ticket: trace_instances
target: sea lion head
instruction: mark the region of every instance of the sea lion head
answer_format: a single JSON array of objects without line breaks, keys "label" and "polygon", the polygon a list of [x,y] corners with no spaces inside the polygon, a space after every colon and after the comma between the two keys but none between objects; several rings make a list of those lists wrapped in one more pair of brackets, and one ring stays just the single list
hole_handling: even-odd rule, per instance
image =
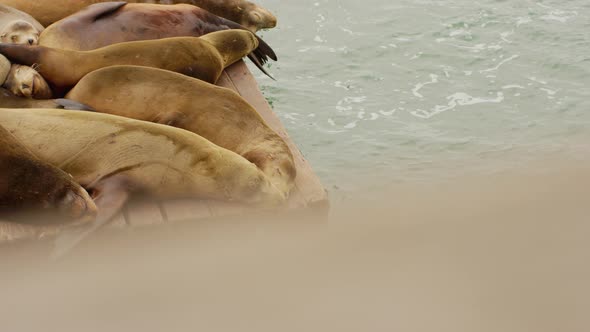
[{"label": "sea lion head", "polygon": [[39,35],[39,31],[30,23],[22,20],[17,20],[7,24],[1,32],[0,30],[0,40],[4,43],[36,45],[38,44]]},{"label": "sea lion head", "polygon": [[24,66],[25,65],[12,64],[10,71],[3,86],[15,95],[28,98],[41,99],[48,99],[52,98],[52,91],[45,79],[40,75],[34,67]]},{"label": "sea lion head", "polygon": [[277,23],[277,19],[271,12],[264,8],[256,5],[252,3],[252,6],[245,11],[246,15],[242,24],[251,31],[255,32],[261,29],[268,29],[276,27]]},{"label": "sea lion head", "polygon": [[225,67],[239,60],[257,48],[259,44],[258,39],[255,34],[247,30],[232,29],[230,30],[225,30],[209,33],[200,37],[199,38],[213,45],[219,52],[223,60]]}]

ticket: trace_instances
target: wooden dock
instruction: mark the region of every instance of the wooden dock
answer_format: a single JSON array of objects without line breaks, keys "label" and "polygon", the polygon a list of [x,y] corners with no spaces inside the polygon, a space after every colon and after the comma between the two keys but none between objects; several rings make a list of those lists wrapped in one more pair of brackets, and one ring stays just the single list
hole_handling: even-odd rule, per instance
[{"label": "wooden dock", "polygon": [[[225,70],[217,84],[231,89],[237,92],[251,104],[268,124],[273,129],[286,141],[294,156],[297,172],[295,187],[290,196],[286,205],[280,209],[270,213],[300,214],[318,218],[326,218],[329,211],[329,202],[327,193],[305,158],[297,147],[289,137],[284,127],[263,96],[256,81],[243,61],[239,61]],[[132,227],[173,222],[194,221],[205,219],[237,216],[258,213],[256,209],[243,204],[208,200],[182,199],[184,200],[162,201],[144,200],[130,202],[111,225],[115,227]]]}]

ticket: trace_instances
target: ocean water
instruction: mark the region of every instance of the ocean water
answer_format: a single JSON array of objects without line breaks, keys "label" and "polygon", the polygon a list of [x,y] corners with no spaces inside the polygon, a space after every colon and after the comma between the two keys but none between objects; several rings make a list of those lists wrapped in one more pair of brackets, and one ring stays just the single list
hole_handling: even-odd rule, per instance
[{"label": "ocean water", "polygon": [[[425,182],[448,179],[464,174],[483,176],[499,171],[528,167],[530,161],[556,156],[573,160],[586,159],[590,156],[590,3],[586,0],[552,1],[531,0],[513,1],[489,0],[401,0],[397,1],[371,0],[257,0],[279,18],[279,27],[259,33],[277,52],[280,60],[269,67],[277,82],[256,73],[257,78],[264,94],[335,200],[344,200],[359,193],[376,193],[401,183]],[[543,171],[543,162],[530,171]]]}]

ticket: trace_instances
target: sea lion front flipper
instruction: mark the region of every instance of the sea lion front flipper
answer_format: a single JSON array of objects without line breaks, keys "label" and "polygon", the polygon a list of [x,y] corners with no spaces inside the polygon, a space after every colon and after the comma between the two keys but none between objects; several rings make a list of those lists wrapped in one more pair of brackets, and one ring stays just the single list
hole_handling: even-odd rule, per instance
[{"label": "sea lion front flipper", "polygon": [[90,111],[95,112],[96,110],[89,106],[70,99],[60,98],[61,99],[56,99],[54,100],[57,105],[64,109],[71,110],[75,110]]},{"label": "sea lion front flipper", "polygon": [[98,209],[98,214],[95,221],[81,226],[74,226],[63,229],[57,236],[54,243],[54,248],[50,258],[54,260],[64,256],[78,245],[82,241],[114,218],[118,212],[122,209],[129,197],[128,188],[124,180],[115,176],[101,181],[92,189],[98,194],[94,197],[95,203]]},{"label": "sea lion front flipper", "polygon": [[76,19],[85,21],[94,22],[106,17],[114,13],[120,9],[128,3],[124,1],[119,1],[117,2],[111,2],[99,3],[91,5],[87,7],[81,11],[76,15]]}]

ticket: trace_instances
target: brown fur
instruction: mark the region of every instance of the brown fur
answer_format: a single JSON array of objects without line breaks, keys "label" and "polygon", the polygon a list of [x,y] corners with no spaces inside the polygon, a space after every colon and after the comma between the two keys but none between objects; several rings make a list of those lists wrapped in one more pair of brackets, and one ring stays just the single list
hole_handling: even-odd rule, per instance
[{"label": "brown fur", "polygon": [[[276,26],[276,18],[267,10],[251,2],[244,0],[130,0],[129,3],[146,3],[169,4],[183,3],[195,5],[209,11],[214,14],[228,19],[244,26],[254,32],[260,29],[272,28]],[[0,4],[7,5],[25,12],[33,16],[42,24],[46,26],[75,13],[90,5],[101,2],[107,2],[104,0],[54,0],[50,1],[34,0],[0,0]]]},{"label": "brown fur", "polygon": [[227,30],[212,33],[199,38],[189,37],[180,37],[155,40],[129,42],[112,45],[91,51],[75,51],[33,46],[26,47],[21,45],[0,44],[0,53],[6,56],[11,61],[26,65],[39,64],[39,71],[42,75],[55,89],[66,89],[73,86],[86,74],[97,69],[114,65],[139,65],[159,68],[177,72],[213,83],[217,80],[224,68],[245,56],[258,46],[257,40],[251,32],[240,30]]},{"label": "brown fur", "polygon": [[197,134],[220,146],[238,153],[258,166],[281,192],[288,193],[293,186],[295,174],[295,169],[292,154],[283,139],[270,128],[251,105],[233,91],[182,75],[159,69],[135,66],[112,66],[95,71],[85,76],[69,93],[66,97],[88,105],[101,112],[123,116],[140,120],[157,122],[185,129]]},{"label": "brown fur", "polygon": [[[96,207],[86,191],[67,174],[54,166],[38,159],[14,136],[4,127],[0,125],[0,213],[5,216],[12,216],[16,213],[35,212],[43,210],[57,212],[68,217],[76,219],[81,218],[92,218],[96,213]],[[54,219],[51,218],[34,219],[33,222],[41,222]]]},{"label": "brown fur", "polygon": [[0,113],[0,122],[43,161],[56,165],[73,176],[74,180],[89,190],[93,190],[96,185],[115,176],[128,184],[128,190],[140,190],[160,198],[181,197],[196,197],[266,204],[276,204],[284,201],[285,196],[271,184],[265,175],[247,160],[231,151],[224,149],[193,133],[172,127],[105,114],[62,110],[30,109],[26,111],[2,109]]},{"label": "brown fur", "polygon": [[[73,50],[91,50],[121,42],[167,38],[185,36],[198,37],[211,32],[230,29],[247,29],[238,24],[214,15],[198,7],[186,4],[168,5],[144,4],[128,4],[124,2],[109,2],[91,5],[79,12],[49,26],[40,37],[39,45],[55,48]],[[269,59],[277,60],[276,55],[270,46],[257,36],[259,46],[252,53],[248,55],[257,66],[261,67]]]}]

